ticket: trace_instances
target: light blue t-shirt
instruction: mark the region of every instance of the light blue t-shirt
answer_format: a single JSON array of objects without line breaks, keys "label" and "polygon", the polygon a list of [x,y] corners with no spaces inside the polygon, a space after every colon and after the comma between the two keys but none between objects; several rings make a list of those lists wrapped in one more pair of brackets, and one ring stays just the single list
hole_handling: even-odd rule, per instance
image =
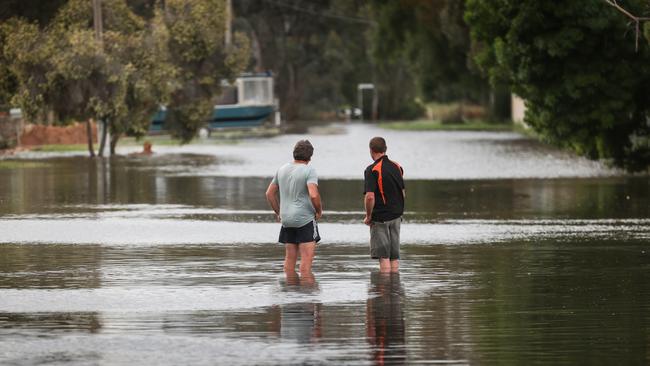
[{"label": "light blue t-shirt", "polygon": [[315,169],[307,164],[291,162],[286,164],[279,168],[271,183],[279,185],[280,199],[280,214],[283,227],[300,227],[309,223],[315,219],[315,209],[312,204],[309,195],[307,184],[318,184],[318,179]]}]

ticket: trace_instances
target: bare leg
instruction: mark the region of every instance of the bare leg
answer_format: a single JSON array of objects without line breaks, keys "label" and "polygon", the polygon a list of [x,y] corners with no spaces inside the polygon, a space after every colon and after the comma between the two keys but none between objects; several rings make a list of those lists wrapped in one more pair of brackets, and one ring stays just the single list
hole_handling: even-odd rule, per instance
[{"label": "bare leg", "polygon": [[298,249],[298,244],[288,243],[285,246],[285,255],[284,268],[285,272],[295,272],[295,268],[297,259]]},{"label": "bare leg", "polygon": [[301,285],[307,287],[313,287],[315,284],[315,278],[312,272],[308,273],[301,273],[300,282]]},{"label": "bare leg", "polygon": [[399,272],[399,260],[397,259],[395,260],[391,260],[390,262],[390,266],[391,272],[395,273]]},{"label": "bare leg", "polygon": [[380,272],[382,272],[387,273],[391,271],[391,263],[389,258],[380,258],[379,261],[380,268]]},{"label": "bare leg", "polygon": [[299,245],[300,257],[301,257],[300,264],[300,271],[301,275],[311,275],[312,262],[314,257],[316,242],[309,242],[307,243],[302,243]]},{"label": "bare leg", "polygon": [[286,281],[287,285],[294,286],[296,286],[300,284],[300,278],[298,274],[296,273],[295,268],[288,268],[290,269],[285,269],[285,273]]}]

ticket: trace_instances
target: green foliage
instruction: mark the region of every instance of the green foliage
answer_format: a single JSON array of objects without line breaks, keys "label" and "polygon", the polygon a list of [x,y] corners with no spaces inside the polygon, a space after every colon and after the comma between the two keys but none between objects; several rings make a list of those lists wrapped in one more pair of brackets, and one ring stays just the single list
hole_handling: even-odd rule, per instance
[{"label": "green foliage", "polygon": [[41,26],[46,26],[55,16],[59,8],[65,4],[68,0],[49,0],[45,1],[41,0],[2,0],[2,6],[0,6],[0,22],[16,17],[24,19],[30,22],[35,22]]},{"label": "green foliage", "polygon": [[[512,90],[526,100],[527,110],[525,120],[535,131],[548,140],[591,158],[609,159],[616,164],[634,170],[646,168],[650,161],[649,128],[648,123],[650,108],[650,48],[645,46],[635,51],[634,32],[628,29],[626,19],[604,2],[583,0],[559,3],[530,0],[467,0],[466,19],[472,30],[472,35],[479,45],[476,61],[493,82],[506,82],[512,86]],[[626,2],[637,14],[644,1],[635,0]]]},{"label": "green foliage", "polygon": [[[137,82],[147,78],[149,69],[141,67],[147,59],[145,54],[136,52],[144,47],[145,23],[131,13],[123,0],[103,1],[104,42],[98,41],[92,29],[92,3],[84,0],[70,0],[44,30],[39,30],[35,25],[15,20],[4,25],[8,32],[5,54],[12,61],[9,66],[17,79],[19,87],[13,102],[20,106],[31,120],[39,122],[48,111],[54,112],[60,121],[98,119],[108,120],[111,131],[115,136],[134,130],[142,133],[148,126],[150,117],[143,117],[144,114],[152,114],[158,106],[156,97],[140,98],[137,104],[129,101],[129,92],[136,88]],[[154,86],[150,82],[148,89]]]},{"label": "green foliage", "polygon": [[184,141],[189,141],[212,113],[214,98],[219,92],[221,78],[234,78],[247,63],[248,51],[247,39],[237,34],[233,45],[226,49],[223,45],[225,18],[223,0],[166,1],[164,9],[158,8],[155,16],[146,20],[134,13],[124,0],[102,0],[103,41],[96,39],[93,27],[92,2],[85,0],[69,0],[43,30],[36,24],[14,18],[0,25],[0,39],[2,47],[0,71],[0,86],[5,94],[13,94],[13,100],[32,121],[40,121],[51,111],[62,121],[95,119],[108,121],[113,137],[112,148],[121,134],[143,136],[148,129],[151,117],[161,104],[167,104],[171,111],[171,121],[174,133]]},{"label": "green foliage", "polygon": [[488,98],[489,86],[486,80],[477,72],[471,59],[472,47],[469,34],[469,29],[463,18],[465,1],[451,0],[437,0],[424,2],[408,1],[384,1],[374,0],[373,5],[378,23],[374,56],[379,62],[387,57],[395,59],[404,58],[417,86],[419,96],[426,102],[434,100],[444,102],[464,99],[475,102],[485,102]]},{"label": "green foliage", "polygon": [[458,123],[448,124],[433,120],[416,120],[414,121],[407,121],[384,123],[380,124],[380,127],[393,130],[414,131],[487,131],[491,132],[498,131],[513,131],[513,125],[508,123],[492,123],[480,121],[475,121],[468,123]]},{"label": "green foliage", "polygon": [[6,110],[10,104],[11,99],[17,90],[17,81],[15,75],[11,71],[8,60],[5,57],[2,51],[6,42],[6,32],[4,27],[0,26],[0,110]]},{"label": "green foliage", "polygon": [[221,79],[233,80],[244,68],[248,62],[249,54],[249,41],[243,34],[235,34],[232,45],[226,47],[224,40],[225,20],[225,2],[218,0],[166,0],[164,9],[157,9],[153,22],[155,40],[164,51],[164,61],[169,64],[169,82],[172,86],[168,107],[166,126],[174,135],[184,141],[191,140],[212,114],[215,98],[221,90]]},{"label": "green foliage", "polygon": [[237,0],[233,2],[236,19],[234,28],[246,32],[253,41],[256,58],[252,68],[257,71],[273,71],[275,78],[276,93],[280,101],[280,107],[283,117],[288,120],[333,118],[333,112],[338,108],[357,104],[357,84],[377,81],[368,52],[370,44],[368,29],[372,27],[369,9],[365,1],[335,0],[320,1],[304,0],[290,1]]}]

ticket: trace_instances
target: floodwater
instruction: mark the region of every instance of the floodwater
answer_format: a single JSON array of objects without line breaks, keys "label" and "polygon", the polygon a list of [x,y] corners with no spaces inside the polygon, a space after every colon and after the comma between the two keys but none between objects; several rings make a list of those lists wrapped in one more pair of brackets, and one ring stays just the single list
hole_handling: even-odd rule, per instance
[{"label": "floodwater", "polygon": [[[0,164],[0,365],[115,365],[362,364],[650,364],[650,181],[647,176],[627,176],[618,171],[560,152],[511,133],[443,132],[394,132],[361,125],[336,125],[312,130],[306,134],[222,144],[206,143],[181,147],[157,147],[153,157],[129,156],[95,160],[73,155],[28,154]],[[276,167],[290,159],[292,144],[305,136],[313,142],[317,150],[312,163],[318,171],[325,208],[313,277],[286,276],[282,271],[283,248],[276,243],[278,229],[262,195]],[[407,211],[402,228],[402,268],[400,274],[379,274],[367,253],[368,230],[362,225],[362,169],[370,163],[365,144],[374,134],[387,136],[390,156],[404,165],[407,181]]]}]

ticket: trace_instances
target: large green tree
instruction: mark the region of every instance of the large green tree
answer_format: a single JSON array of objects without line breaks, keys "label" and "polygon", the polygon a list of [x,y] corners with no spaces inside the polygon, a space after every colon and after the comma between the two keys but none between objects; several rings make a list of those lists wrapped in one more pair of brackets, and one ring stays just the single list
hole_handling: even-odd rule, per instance
[{"label": "large green tree", "polygon": [[[115,128],[120,121],[130,117],[131,111],[126,108],[125,102],[132,77],[145,70],[137,69],[124,52],[132,43],[140,43],[138,48],[145,45],[140,38],[144,29],[144,22],[130,11],[123,0],[108,0],[102,2],[104,30],[103,37],[105,41],[97,39],[93,30],[91,2],[82,0],[70,0],[44,29],[23,20],[13,20],[5,24],[6,41],[5,54],[11,69],[17,80],[18,89],[13,101],[23,109],[28,117],[35,121],[43,120],[45,114],[51,114],[60,124],[70,120],[83,121],[93,120],[103,121],[119,137],[120,131]],[[94,156],[93,144],[89,139],[89,153]],[[146,103],[135,108],[147,107]]]},{"label": "large green tree", "polygon": [[376,44],[375,58],[380,60],[388,56],[405,57],[418,85],[418,94],[423,100],[445,102],[465,99],[475,102],[483,102],[487,100],[490,89],[486,79],[480,75],[472,60],[472,46],[468,27],[464,20],[465,0],[446,0],[416,1],[412,0],[390,1],[373,0],[373,7],[377,23],[377,34],[374,40]]},{"label": "large green tree", "polygon": [[[225,47],[223,38],[225,19],[223,10],[226,2],[218,0],[166,1],[164,7],[158,7],[155,16],[143,18],[135,13],[124,0],[102,0],[103,28],[102,39],[96,39],[93,29],[92,2],[85,0],[69,0],[45,28],[21,19],[11,19],[3,23],[0,32],[3,48],[2,59],[7,61],[6,67],[0,69],[0,82],[14,87],[13,102],[21,107],[29,118],[35,121],[43,120],[45,115],[54,115],[55,119],[64,123],[69,120],[86,121],[91,119],[104,121],[111,132],[111,153],[115,153],[115,145],[123,134],[142,136],[148,129],[151,117],[161,104],[167,105],[170,111],[170,124],[175,135],[188,142],[211,115],[214,101],[220,90],[221,78],[233,78],[246,64],[248,54],[247,41],[238,34],[233,45]],[[94,155],[94,149],[89,141],[89,152]]]},{"label": "large green tree", "polygon": [[[0,22],[6,21],[12,18],[18,17],[38,24],[44,28],[54,17],[59,8],[65,4],[67,0],[53,0],[49,1],[31,0],[4,0],[0,9]],[[0,33],[0,109],[6,109],[10,107],[12,95],[17,91],[17,83],[15,77],[11,72],[9,66],[9,60],[4,59],[1,51],[4,47],[5,37]]]},{"label": "large green tree", "polygon": [[[578,0],[562,3],[532,0],[467,0],[466,19],[472,30],[472,35],[479,44],[480,50],[476,60],[493,82],[508,82],[514,92],[526,100],[527,110],[524,121],[542,136],[553,143],[568,147],[590,158],[608,159],[619,165],[633,170],[644,169],[650,162],[649,126],[650,100],[650,48],[646,45],[635,50],[634,31],[629,29],[625,19],[604,1]],[[629,0],[624,3],[632,11],[640,13],[645,0]]]},{"label": "large green tree", "polygon": [[163,61],[170,65],[169,82],[172,88],[168,106],[168,111],[165,124],[172,134],[185,142],[190,141],[211,116],[217,97],[221,90],[221,79],[233,80],[247,65],[249,57],[249,41],[242,33],[236,33],[232,43],[227,45],[225,41],[226,15],[226,2],[222,0],[166,0],[163,7],[158,8],[153,19],[153,25],[157,42],[163,46],[165,57]]}]

